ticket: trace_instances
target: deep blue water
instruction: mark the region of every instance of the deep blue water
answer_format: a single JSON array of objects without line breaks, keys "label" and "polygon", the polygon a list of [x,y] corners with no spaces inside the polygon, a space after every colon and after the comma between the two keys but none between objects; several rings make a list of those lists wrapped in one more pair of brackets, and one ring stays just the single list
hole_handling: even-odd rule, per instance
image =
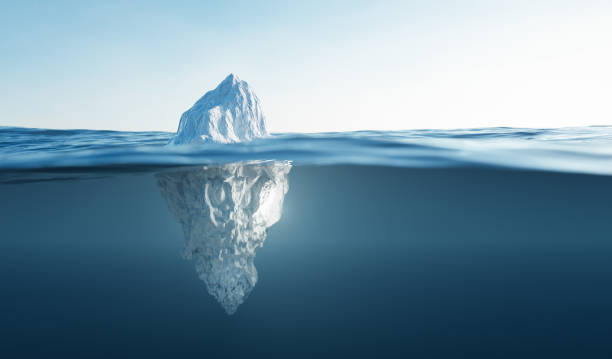
[{"label": "deep blue water", "polygon": [[[608,358],[612,356],[612,189],[610,127],[551,130],[501,129],[446,131],[369,132],[343,134],[279,135],[249,144],[176,149],[164,147],[168,133],[129,133],[90,131],[55,131],[8,128],[0,131],[0,284],[0,357],[133,357],[282,358],[342,357],[505,358],[529,357]],[[240,293],[247,281],[248,291],[233,314],[228,314],[228,293]],[[253,285],[249,264],[252,259],[258,275]],[[278,204],[282,204],[279,219],[274,216]]]}]

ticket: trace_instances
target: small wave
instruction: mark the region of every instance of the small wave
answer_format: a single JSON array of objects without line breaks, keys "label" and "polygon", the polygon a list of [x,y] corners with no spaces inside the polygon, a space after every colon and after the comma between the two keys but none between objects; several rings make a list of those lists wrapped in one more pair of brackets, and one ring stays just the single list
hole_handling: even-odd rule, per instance
[{"label": "small wave", "polygon": [[57,130],[5,127],[0,127],[0,171],[4,173],[46,172],[67,169],[85,172],[106,171],[109,167],[121,171],[137,171],[138,169],[237,162],[274,160],[289,161],[297,165],[337,165],[344,164],[410,167],[461,167],[466,166],[510,168],[612,175],[612,126],[594,126],[588,127],[549,129],[531,129],[502,127],[490,128],[445,130],[370,131],[303,134],[277,134],[246,143],[232,144],[212,144],[188,146],[165,146],[173,134],[165,132],[131,132],[84,130]]}]

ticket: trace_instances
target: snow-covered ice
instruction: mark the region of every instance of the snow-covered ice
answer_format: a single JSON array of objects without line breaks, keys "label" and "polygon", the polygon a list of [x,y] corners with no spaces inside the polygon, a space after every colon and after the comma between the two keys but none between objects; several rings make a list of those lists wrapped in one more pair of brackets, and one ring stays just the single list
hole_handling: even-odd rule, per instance
[{"label": "snow-covered ice", "polygon": [[170,140],[170,144],[184,144],[214,142],[221,143],[231,143],[251,140],[258,137],[266,136],[268,133],[263,112],[258,98],[248,84],[233,74],[229,74],[214,90],[209,91],[190,108],[182,114],[176,135]]},{"label": "snow-covered ice", "polygon": [[254,264],[255,250],[264,244],[267,228],[280,220],[284,198],[288,190],[288,174],[292,166],[284,162],[269,162],[271,163],[230,164],[218,165],[157,174],[158,185],[171,213],[182,226],[185,238],[184,258],[194,259],[198,275],[206,284],[208,292],[215,297],[228,314],[233,314],[248,296],[259,278]]}]

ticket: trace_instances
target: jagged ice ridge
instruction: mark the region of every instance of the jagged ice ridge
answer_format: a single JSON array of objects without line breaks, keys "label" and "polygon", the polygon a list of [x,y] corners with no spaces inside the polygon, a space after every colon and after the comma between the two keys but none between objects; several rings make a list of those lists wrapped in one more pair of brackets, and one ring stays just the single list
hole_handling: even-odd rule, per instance
[{"label": "jagged ice ridge", "polygon": [[229,143],[247,141],[268,135],[264,116],[259,99],[246,82],[241,80],[233,74],[229,74],[214,90],[209,91],[190,108],[182,114],[176,135],[168,142],[174,145],[211,142],[222,143]]}]

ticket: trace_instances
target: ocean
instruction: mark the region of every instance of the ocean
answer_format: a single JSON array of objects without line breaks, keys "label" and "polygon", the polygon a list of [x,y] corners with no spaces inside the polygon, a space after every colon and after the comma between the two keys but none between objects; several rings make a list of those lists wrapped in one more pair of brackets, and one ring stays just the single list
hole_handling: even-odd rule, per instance
[{"label": "ocean", "polygon": [[612,126],[551,129],[494,128],[449,130],[375,131],[311,134],[277,134],[248,143],[193,146],[165,146],[172,134],[161,132],[127,132],[0,127],[0,358],[96,357],[155,358],[181,357],[230,358],[423,358],[612,357]]}]

